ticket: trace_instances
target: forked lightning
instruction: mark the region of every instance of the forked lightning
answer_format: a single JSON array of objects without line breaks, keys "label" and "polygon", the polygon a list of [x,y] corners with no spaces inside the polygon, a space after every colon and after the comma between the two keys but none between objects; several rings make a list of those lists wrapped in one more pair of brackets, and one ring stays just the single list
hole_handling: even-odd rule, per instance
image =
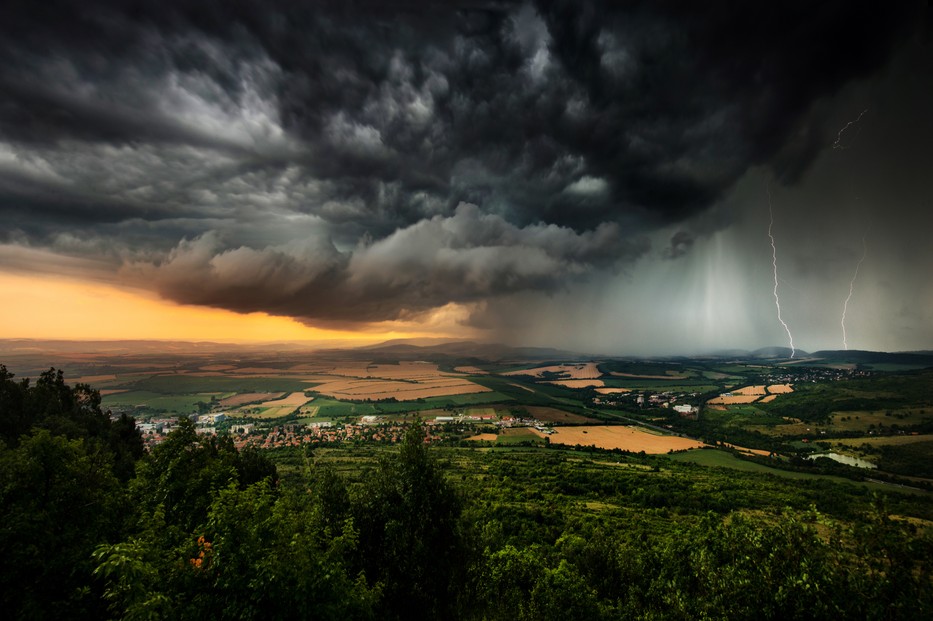
[{"label": "forked lightning", "polygon": [[769,218],[770,216],[768,231],[768,235],[772,249],[772,259],[774,279],[774,286],[773,291],[777,312],[777,318],[784,328],[788,336],[791,350],[791,358],[795,357],[796,350],[794,344],[792,335],[788,325],[782,318],[780,302],[778,292],[778,276],[775,240],[772,231],[774,221],[771,195],[769,185],[765,184],[768,196]]}]

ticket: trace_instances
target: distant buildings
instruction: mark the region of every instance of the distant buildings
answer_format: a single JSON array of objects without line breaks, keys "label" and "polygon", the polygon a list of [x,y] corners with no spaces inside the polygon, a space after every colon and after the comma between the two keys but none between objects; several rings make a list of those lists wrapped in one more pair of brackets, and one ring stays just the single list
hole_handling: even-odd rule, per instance
[{"label": "distant buildings", "polygon": [[698,414],[698,408],[694,406],[686,404],[680,405],[674,405],[673,408],[682,418],[696,419]]}]

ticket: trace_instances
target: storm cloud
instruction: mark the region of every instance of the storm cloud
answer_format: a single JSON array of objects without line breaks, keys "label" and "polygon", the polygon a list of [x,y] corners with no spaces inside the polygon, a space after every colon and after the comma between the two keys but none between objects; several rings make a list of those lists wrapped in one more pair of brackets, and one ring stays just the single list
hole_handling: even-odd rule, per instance
[{"label": "storm cloud", "polygon": [[497,215],[483,214],[475,205],[461,204],[450,217],[436,216],[399,230],[380,240],[362,243],[348,252],[340,252],[329,239],[318,237],[258,249],[242,246],[233,248],[213,231],[192,240],[183,240],[162,262],[128,264],[123,275],[131,280],[151,282],[162,295],[182,302],[231,309],[243,312],[266,311],[333,326],[384,320],[416,319],[419,315],[450,303],[475,303],[503,292],[558,290],[568,278],[582,278],[595,269],[611,266],[621,258],[637,256],[645,251],[645,240],[625,241],[617,224],[609,223],[579,234],[568,228],[541,224],[518,228]]},{"label": "storm cloud", "polygon": [[[727,198],[751,171],[765,171],[787,188],[799,184],[840,129],[825,102],[857,81],[880,73],[902,49],[928,37],[928,11],[922,3],[845,2],[809,3],[592,2],[575,0],[435,2],[166,2],[117,0],[91,3],[6,2],[0,17],[0,243],[110,265],[114,282],[130,281],[178,302],[294,317],[310,325],[345,325],[414,318],[452,302],[476,305],[520,292],[554,292],[625,271],[652,253],[675,260],[690,256],[707,211]],[[670,246],[651,250],[649,238],[662,231]]]}]

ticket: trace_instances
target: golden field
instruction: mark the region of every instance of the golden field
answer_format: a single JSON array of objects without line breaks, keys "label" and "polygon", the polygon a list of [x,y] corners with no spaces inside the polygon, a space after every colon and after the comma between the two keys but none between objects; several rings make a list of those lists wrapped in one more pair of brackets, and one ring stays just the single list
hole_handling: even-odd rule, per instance
[{"label": "golden field", "polygon": [[650,454],[660,454],[675,450],[699,448],[705,445],[695,440],[675,436],[657,435],[645,432],[635,427],[625,426],[581,426],[555,428],[554,433],[549,436],[552,444],[582,445],[586,446],[593,445],[598,448],[609,449],[618,449],[635,452],[643,451]]},{"label": "golden field", "polygon": [[559,374],[561,379],[578,380],[599,378],[602,374],[597,367],[597,363],[593,362],[588,363],[568,364],[555,365],[539,367],[508,372],[501,374],[507,376],[524,375],[541,378],[547,373]]}]

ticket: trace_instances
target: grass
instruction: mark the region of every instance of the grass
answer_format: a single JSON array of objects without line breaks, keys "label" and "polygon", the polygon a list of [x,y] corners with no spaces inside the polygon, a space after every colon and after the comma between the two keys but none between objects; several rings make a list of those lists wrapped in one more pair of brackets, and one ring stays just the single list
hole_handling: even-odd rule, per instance
[{"label": "grass", "polygon": [[920,424],[933,418],[933,408],[915,407],[917,408],[903,408],[886,410],[866,411],[838,412],[832,416],[832,426],[835,431],[867,431],[871,428],[881,426],[889,427],[896,424],[900,427]]},{"label": "grass", "polygon": [[891,428],[896,424],[900,429],[933,421],[933,407],[915,407],[898,409],[869,411],[865,410],[837,412],[830,417],[828,422],[794,422],[780,420],[773,416],[747,420],[747,430],[760,432],[773,437],[806,435],[813,436],[825,430],[828,434],[854,432],[867,434],[872,429]]},{"label": "grass", "polygon": [[252,418],[265,419],[272,419],[285,417],[295,412],[298,406],[274,406],[276,407],[262,408],[254,408],[254,410],[259,410],[247,415]]},{"label": "grass", "polygon": [[340,418],[378,414],[374,404],[359,404],[344,402],[326,398],[316,398],[312,403],[318,407],[318,417],[329,418]]},{"label": "grass", "polygon": [[677,392],[696,392],[700,393],[720,390],[720,385],[711,383],[707,380],[701,379],[693,381],[687,379],[665,380],[629,378],[602,378],[606,387],[617,388],[628,388],[636,390],[650,390],[658,392],[672,391]]},{"label": "grass", "polygon": [[849,438],[833,440],[835,444],[851,447],[859,447],[864,444],[872,446],[896,446],[900,445],[911,444],[933,440],[933,434],[924,434],[922,435],[905,435],[874,437]]},{"label": "grass", "polygon": [[470,408],[466,411],[466,415],[471,416],[496,416],[496,410],[491,407],[486,407],[482,408]]},{"label": "grass", "polygon": [[119,387],[165,394],[189,394],[213,392],[291,392],[308,390],[311,384],[291,378],[249,377],[203,377],[180,375],[153,375],[144,378],[120,384]]},{"label": "grass", "polygon": [[391,402],[382,402],[375,404],[378,411],[386,413],[395,413],[408,412],[449,407],[459,407],[477,404],[495,403],[508,400],[506,396],[500,393],[494,391],[490,392],[434,397],[425,398],[413,401]]},{"label": "grass", "polygon": [[316,416],[314,417],[304,417],[298,418],[293,421],[296,424],[301,424],[306,425],[315,423],[328,422],[332,422],[332,418]]},{"label": "grass", "polygon": [[130,391],[104,396],[101,403],[104,408],[116,406],[146,406],[152,409],[181,414],[197,412],[197,402],[210,403],[211,394],[181,394],[169,395],[146,391]]},{"label": "grass", "polygon": [[498,436],[496,443],[497,446],[507,446],[529,442],[544,445],[544,439],[534,432],[527,428],[513,428],[511,429],[503,429]]},{"label": "grass", "polygon": [[768,474],[788,479],[805,480],[823,480],[849,484],[867,488],[876,491],[904,491],[908,492],[926,494],[927,492],[902,488],[888,484],[867,481],[859,482],[836,476],[789,471],[770,467],[742,459],[729,452],[713,449],[700,449],[672,455],[667,458],[675,461],[692,463],[708,467],[728,468],[741,471]]}]

